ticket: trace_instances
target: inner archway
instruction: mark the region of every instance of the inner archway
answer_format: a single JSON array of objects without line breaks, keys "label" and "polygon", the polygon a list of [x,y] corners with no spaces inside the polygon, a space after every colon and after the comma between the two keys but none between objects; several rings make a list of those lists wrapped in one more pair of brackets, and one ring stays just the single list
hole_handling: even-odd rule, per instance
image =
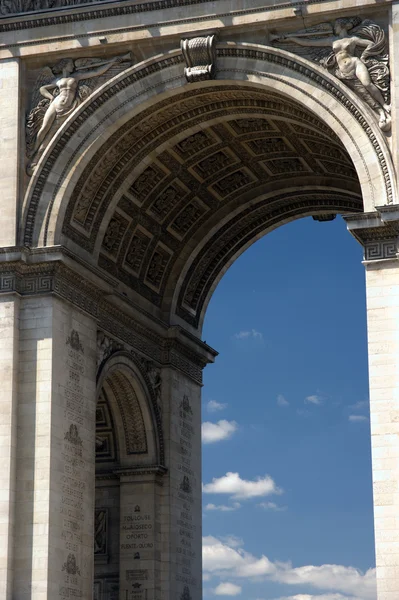
[{"label": "inner archway", "polygon": [[159,577],[155,559],[155,544],[160,525],[154,502],[156,482],[162,472],[162,437],[156,424],[159,420],[158,407],[143,370],[143,365],[134,361],[132,357],[122,352],[111,352],[108,347],[100,358],[98,381],[98,398],[96,408],[96,480],[94,526],[94,600],[116,600],[129,594],[131,585],[126,574],[135,564],[139,564],[146,580],[153,584]]}]

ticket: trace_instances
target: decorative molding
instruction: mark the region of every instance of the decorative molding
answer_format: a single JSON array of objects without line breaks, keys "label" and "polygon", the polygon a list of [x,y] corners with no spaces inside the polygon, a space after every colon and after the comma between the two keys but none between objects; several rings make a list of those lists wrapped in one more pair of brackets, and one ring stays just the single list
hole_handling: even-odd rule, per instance
[{"label": "decorative molding", "polygon": [[[139,371],[144,382],[151,401],[152,408],[152,412],[155,418],[155,424],[157,431],[157,438],[161,464],[164,464],[165,458],[165,452],[162,419],[162,398],[161,387],[162,383],[161,370],[155,363],[137,352],[134,348],[130,348],[111,338],[102,331],[97,331],[97,337],[98,359],[98,373],[104,368],[106,368],[106,361],[117,353],[127,356],[134,364]],[[113,389],[115,397],[116,395],[115,390]],[[108,381],[109,385],[112,387],[111,383]]]},{"label": "decorative molding", "polygon": [[[176,7],[189,6],[203,3],[203,0],[158,0],[130,5],[119,0],[51,0],[53,7],[49,7],[49,0],[0,0],[0,17],[5,16],[18,18],[18,15],[29,13],[30,18],[34,12],[42,11],[48,13],[46,16],[14,21],[0,22],[0,32],[16,31],[47,26],[52,26],[112,17],[164,10]],[[228,17],[259,13],[259,6],[251,9],[233,11],[225,13],[217,13],[218,18]],[[202,15],[204,16],[175,20],[167,23],[171,25],[209,20],[214,20],[215,15]],[[292,8],[292,3],[288,2],[270,6],[262,7],[263,12],[270,12]],[[298,0],[294,6],[307,6],[311,4],[321,4],[331,0]],[[147,28],[152,25],[144,25],[140,27],[131,27],[101,32],[101,34],[120,32]],[[66,6],[67,1],[72,10],[69,11],[57,11],[57,9]],[[100,5],[104,2],[116,4],[105,8]],[[59,39],[76,39],[76,35],[71,35]],[[80,34],[79,37],[89,37],[94,34]],[[94,8],[90,5],[94,3],[99,5]],[[73,12],[75,8],[80,8],[79,12]]]},{"label": "decorative molding", "polygon": [[203,247],[193,261],[181,285],[176,313],[187,322],[197,328],[200,324],[203,308],[216,279],[232,258],[238,254],[245,245],[269,228],[273,228],[280,222],[290,217],[313,212],[329,213],[334,212],[352,213],[363,210],[361,198],[340,192],[302,190],[290,193],[276,194],[272,201],[268,198],[257,204],[243,210],[239,215],[235,215],[219,228]]},{"label": "decorative molding", "polygon": [[[144,467],[129,467],[118,469],[113,471],[113,475],[119,478],[119,480],[135,480],[138,484],[140,480],[147,482],[152,480],[157,486],[163,486],[163,477],[169,471],[164,465],[151,465]],[[135,508],[141,509],[139,506]]]},{"label": "decorative molding", "polygon": [[134,389],[130,381],[122,372],[117,371],[112,373],[106,379],[107,385],[110,388],[119,408],[123,424],[126,444],[126,454],[147,454],[148,450],[147,435],[141,406]]},{"label": "decorative molding", "polygon": [[215,35],[207,35],[209,36],[198,37],[187,39],[181,41],[181,48],[186,64],[184,71],[187,81],[190,83],[213,79],[215,75],[216,67]]},{"label": "decorative molding", "polygon": [[369,242],[365,244],[364,249],[364,260],[369,261],[387,259],[398,259],[398,238],[395,239],[378,241],[374,242]]},{"label": "decorative molding", "polygon": [[[276,55],[273,51],[248,49],[237,46],[235,47],[218,47],[217,56],[225,56],[251,58],[262,61],[281,64],[284,68],[300,72],[327,89],[331,93],[351,112],[353,117],[358,121],[366,132],[372,143],[385,178],[388,203],[392,203],[392,188],[390,176],[382,150],[368,123],[349,99],[328,80],[323,78],[320,73],[290,59]],[[150,72],[149,67],[145,67],[140,72],[127,75],[123,80],[119,81],[117,85],[110,88],[101,96],[87,106],[83,112],[79,113],[79,119],[72,122],[67,132],[63,134],[47,158],[46,163],[43,167],[32,193],[29,205],[25,233],[25,244],[32,246],[34,221],[36,213],[46,180],[63,147],[74,133],[87,118],[119,89],[124,89],[134,81],[142,79]],[[87,136],[82,139],[76,150],[69,158],[53,192],[53,202],[57,194],[63,178],[83,146],[90,132]],[[159,61],[151,65],[151,72],[160,71],[174,63],[181,63],[184,57],[176,55]],[[106,151],[104,147],[95,157],[95,164],[99,163],[99,156]],[[109,141],[112,145],[115,135],[120,136],[122,132],[117,132]],[[78,183],[77,190],[83,185],[82,180]],[[132,98],[128,98],[124,103],[131,103]],[[51,204],[47,214],[51,214]],[[140,114],[140,118],[144,118],[145,114]],[[356,146],[356,141],[352,137],[353,142]],[[96,127],[101,126],[101,120]],[[365,163],[366,172],[368,170]]]},{"label": "decorative molding", "polygon": [[115,437],[115,427],[113,422],[112,413],[109,404],[108,398],[103,389],[102,389],[97,402],[96,409],[96,436],[95,440],[96,450],[96,464],[114,462],[118,459],[117,450],[117,445]]},{"label": "decorative molding", "polygon": [[135,467],[129,467],[118,469],[113,471],[114,474],[120,477],[125,476],[131,477],[132,476],[145,476],[149,475],[162,476],[166,474],[168,470],[165,466],[161,465],[151,465],[143,467],[139,466]]},{"label": "decorative molding", "polygon": [[399,256],[399,206],[389,206],[377,207],[376,211],[372,213],[365,213],[358,215],[348,215],[345,219],[349,231],[364,248],[364,261],[398,260]]},{"label": "decorative molding", "polygon": [[[35,264],[27,264],[29,251],[25,249],[26,254],[24,260],[8,262],[0,262],[0,294],[16,293],[21,296],[53,294],[68,302],[97,320],[99,328],[114,338],[111,345],[128,345],[135,353],[156,366],[170,366],[178,369],[197,383],[202,384],[202,370],[208,362],[212,362],[217,353],[193,336],[190,346],[195,345],[198,349],[198,353],[189,348],[182,340],[174,340],[167,337],[169,326],[163,323],[164,337],[155,333],[105,299],[103,290],[83,279],[82,275],[58,261]],[[105,357],[110,351],[106,350],[107,344],[103,347],[99,341],[98,358]],[[148,375],[139,364],[149,388],[152,389]]]}]

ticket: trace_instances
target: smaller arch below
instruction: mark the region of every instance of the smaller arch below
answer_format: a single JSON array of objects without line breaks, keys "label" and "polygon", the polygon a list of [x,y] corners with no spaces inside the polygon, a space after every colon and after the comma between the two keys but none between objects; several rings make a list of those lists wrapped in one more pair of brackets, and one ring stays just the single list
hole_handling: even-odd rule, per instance
[{"label": "smaller arch below", "polygon": [[[101,457],[101,452],[97,452],[98,464],[109,463],[113,455],[119,467],[135,467],[161,465],[163,460],[160,450],[163,446],[156,416],[149,388],[138,367],[126,352],[117,352],[102,364],[98,380],[98,416],[100,417],[108,411],[110,415],[108,422],[113,424],[113,433],[106,436],[109,440],[109,451],[104,461]],[[98,429],[98,444],[106,432]],[[115,450],[112,456],[112,445]]]}]

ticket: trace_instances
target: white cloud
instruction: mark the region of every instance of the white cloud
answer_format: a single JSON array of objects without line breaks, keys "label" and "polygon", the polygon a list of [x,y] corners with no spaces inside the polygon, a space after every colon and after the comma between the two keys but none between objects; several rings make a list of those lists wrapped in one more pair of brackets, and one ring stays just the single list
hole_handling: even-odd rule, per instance
[{"label": "white cloud", "polygon": [[250,339],[250,338],[254,339],[263,340],[263,334],[255,329],[250,329],[252,330],[243,330],[233,335],[234,338],[239,340]]},{"label": "white cloud", "polygon": [[219,539],[224,543],[228,545],[229,547],[234,548],[238,547],[243,546],[244,542],[243,539],[237,536],[233,535],[229,535],[227,536],[220,536]]},{"label": "white cloud", "polygon": [[318,595],[301,594],[287,598],[287,600],[376,600],[376,592],[375,569],[370,569],[364,573],[352,567],[327,564],[319,566],[310,565],[294,568],[290,562],[273,562],[263,555],[259,558],[245,551],[242,546],[231,546],[226,542],[211,536],[203,537],[203,559],[204,571],[214,577],[227,578],[258,578],[297,587],[302,586],[310,587],[323,593]]},{"label": "white cloud", "polygon": [[279,394],[277,398],[277,402],[278,406],[285,407],[289,406],[289,402],[286,399],[282,394]]},{"label": "white cloud", "polygon": [[305,594],[299,594],[292,596],[286,596],[278,598],[277,600],[363,600],[357,597],[339,594],[331,593],[333,594],[328,593],[328,594],[315,595]]},{"label": "white cloud", "polygon": [[235,584],[228,582],[223,582],[218,585],[214,590],[214,594],[220,596],[235,596],[240,595],[242,591],[241,587]]},{"label": "white cloud", "polygon": [[239,547],[234,547],[225,542],[211,536],[203,537],[203,565],[204,571],[212,574],[229,575],[236,577],[254,577],[259,575],[272,574],[273,570],[273,565],[264,557],[257,559],[243,550]]},{"label": "white cloud", "polygon": [[368,407],[369,403],[368,399],[363,401],[359,401],[354,404],[349,406],[352,410],[361,410]]},{"label": "white cloud", "polygon": [[267,475],[258,478],[252,481],[241,479],[239,473],[228,472],[223,476],[219,478],[213,478],[211,483],[203,485],[203,493],[225,494],[229,494],[235,499],[242,499],[266,496],[273,494],[279,494],[283,491],[278,488],[273,479]]},{"label": "white cloud", "polygon": [[368,417],[361,415],[349,415],[348,419],[349,419],[350,422],[363,422],[368,421]]},{"label": "white cloud", "polygon": [[228,439],[236,432],[238,426],[235,421],[220,420],[217,423],[205,422],[202,425],[202,440],[204,444],[212,443]]},{"label": "white cloud", "polygon": [[236,502],[231,505],[217,505],[210,503],[205,506],[205,510],[210,511],[215,511],[228,512],[235,511],[241,508],[241,504],[237,502]]},{"label": "white cloud", "polygon": [[265,502],[257,504],[257,506],[264,509],[265,510],[279,512],[284,511],[288,508],[285,506],[280,506],[273,502]]},{"label": "white cloud", "polygon": [[319,395],[316,394],[308,396],[305,399],[305,403],[309,403],[311,404],[318,405],[322,404],[322,397]]},{"label": "white cloud", "polygon": [[227,406],[227,403],[220,403],[216,401],[212,400],[210,400],[207,404],[207,411],[211,413],[212,413],[224,410]]}]

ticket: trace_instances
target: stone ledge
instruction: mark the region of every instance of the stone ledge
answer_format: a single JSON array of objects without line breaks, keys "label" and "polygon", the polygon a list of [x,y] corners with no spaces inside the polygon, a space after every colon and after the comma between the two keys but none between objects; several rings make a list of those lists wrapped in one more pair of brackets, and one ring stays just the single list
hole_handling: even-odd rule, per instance
[{"label": "stone ledge", "polygon": [[364,248],[364,263],[378,261],[397,260],[399,256],[399,205],[384,206],[376,207],[376,211],[368,213],[348,215],[344,218],[347,224],[348,230],[353,236]]},{"label": "stone ledge", "polygon": [[176,325],[171,326],[157,319],[148,317],[140,320],[140,312],[132,302],[105,291],[111,287],[108,282],[101,280],[95,282],[92,278],[87,281],[86,272],[79,263],[74,261],[71,254],[66,262],[62,247],[54,254],[53,249],[43,249],[43,252],[16,247],[3,249],[0,253],[0,294],[16,294],[22,297],[53,294],[57,296],[96,319],[99,328],[125,343],[128,347],[153,360],[160,366],[176,368],[198,383],[202,384],[202,369],[217,357],[217,352],[180,326]]}]

